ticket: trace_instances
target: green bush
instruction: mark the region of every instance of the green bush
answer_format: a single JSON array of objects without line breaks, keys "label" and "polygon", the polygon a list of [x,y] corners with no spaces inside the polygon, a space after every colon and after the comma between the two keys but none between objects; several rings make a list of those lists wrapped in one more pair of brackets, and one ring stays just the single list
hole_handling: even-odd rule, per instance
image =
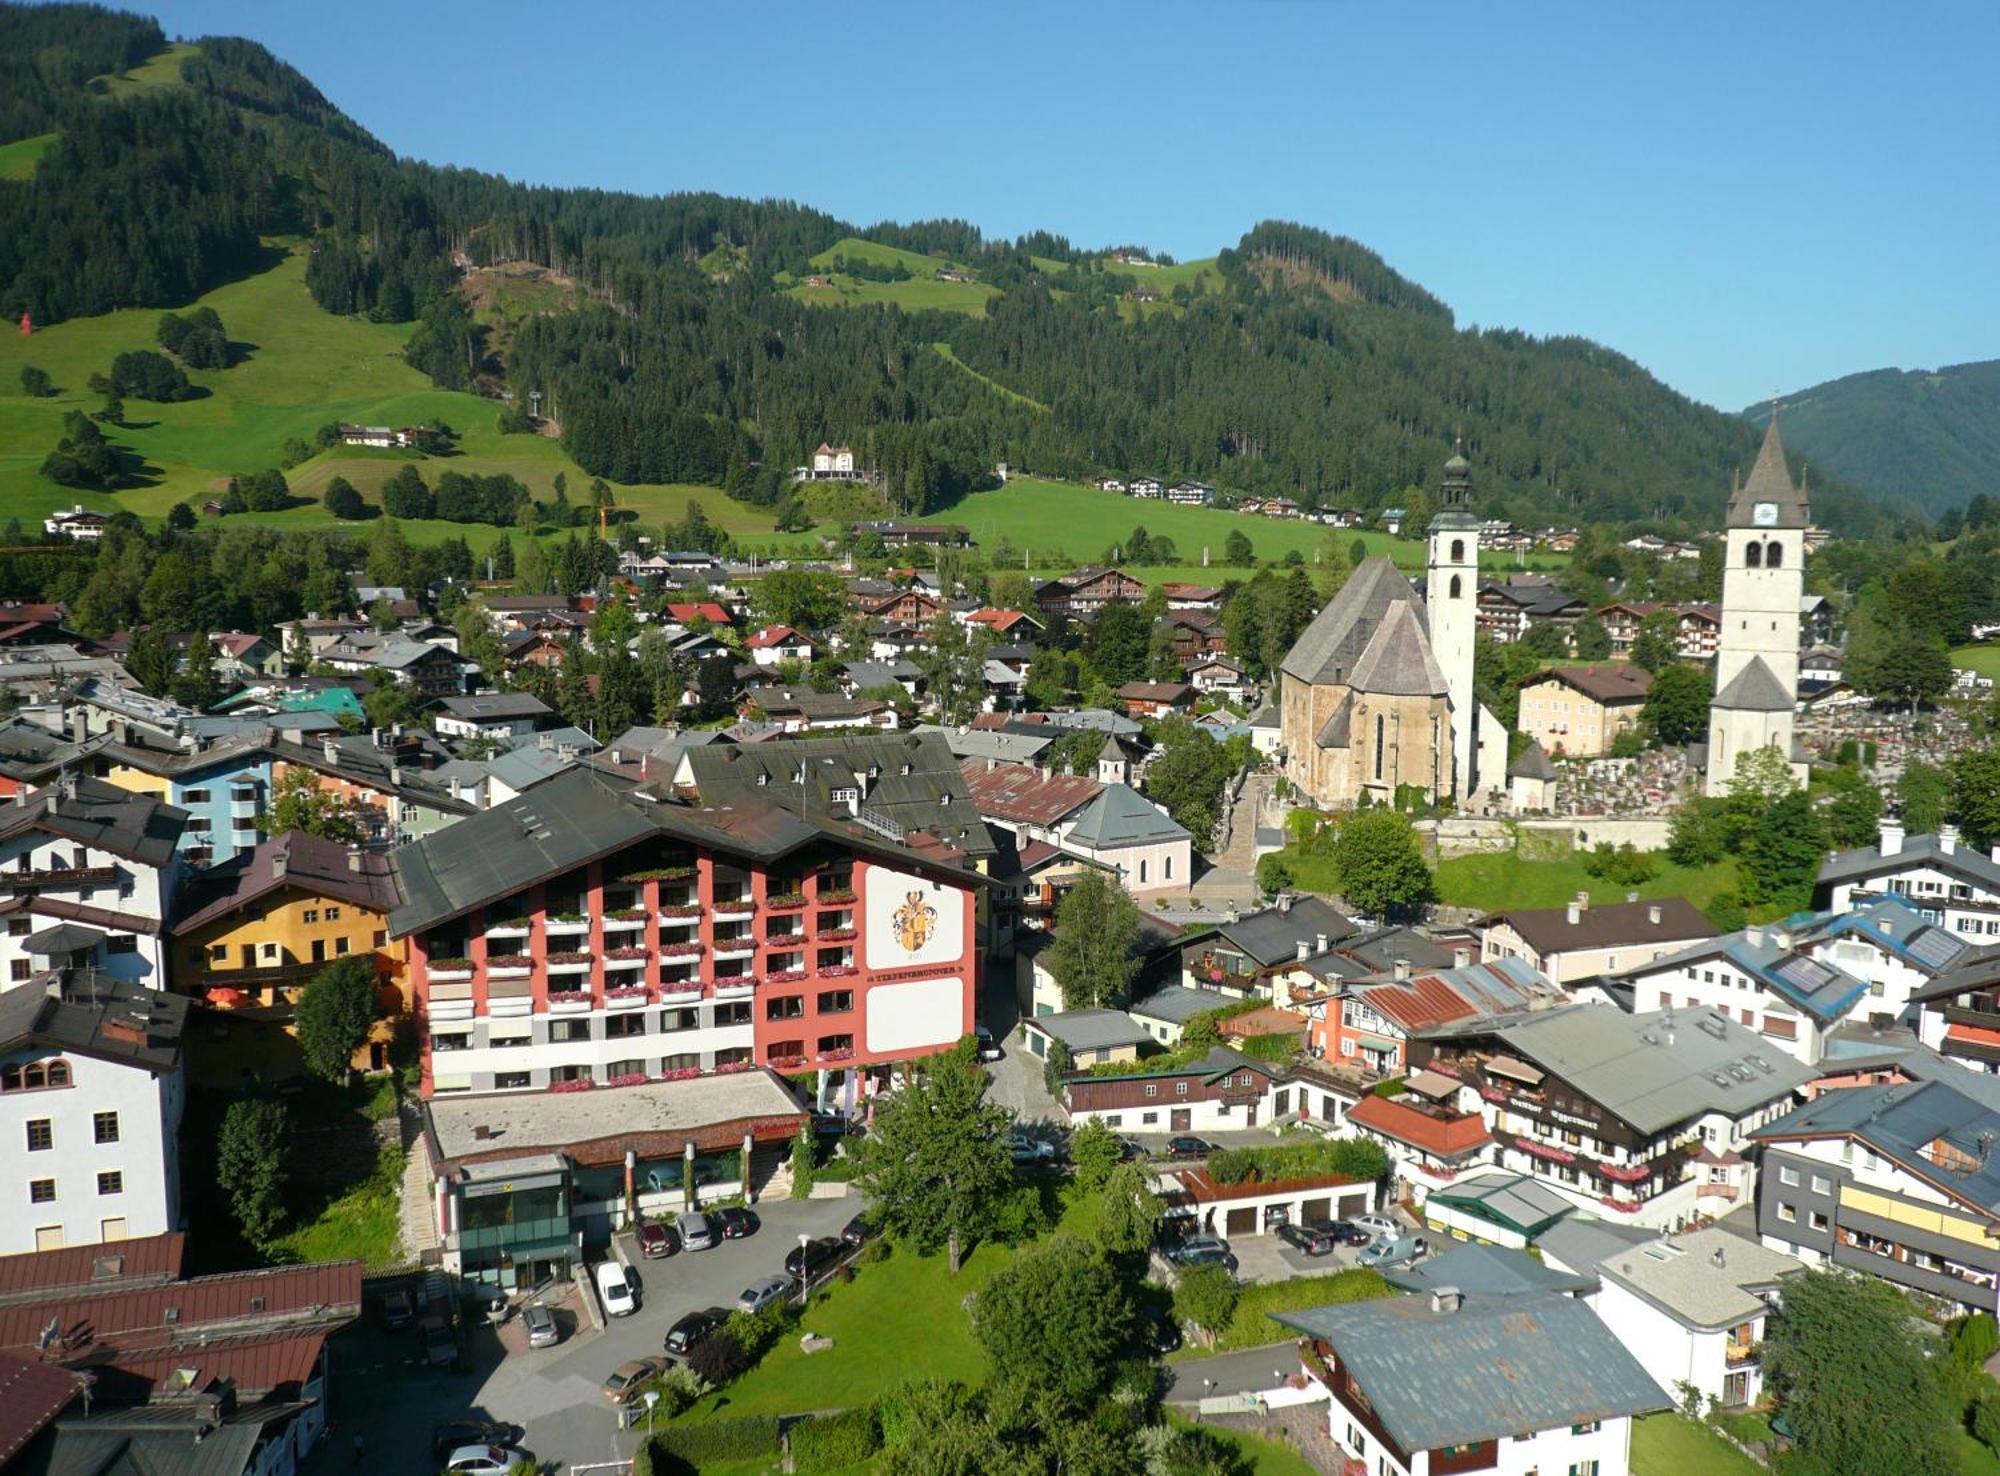
[{"label": "green bush", "polygon": [[880,1448],[880,1432],[873,1407],[862,1407],[835,1415],[811,1418],[790,1427],[789,1438],[794,1470],[805,1475],[859,1465]]},{"label": "green bush", "polygon": [[776,1453],[779,1445],[779,1426],[775,1415],[749,1415],[706,1420],[670,1426],[658,1432],[651,1441],[666,1454],[698,1466],[716,1462],[751,1459]]},{"label": "green bush", "polygon": [[1236,1184],[1254,1178],[1268,1182],[1337,1174],[1372,1183],[1387,1172],[1387,1158],[1380,1146],[1371,1140],[1359,1138],[1312,1138],[1269,1147],[1219,1149],[1207,1159],[1207,1174],[1219,1184]]}]

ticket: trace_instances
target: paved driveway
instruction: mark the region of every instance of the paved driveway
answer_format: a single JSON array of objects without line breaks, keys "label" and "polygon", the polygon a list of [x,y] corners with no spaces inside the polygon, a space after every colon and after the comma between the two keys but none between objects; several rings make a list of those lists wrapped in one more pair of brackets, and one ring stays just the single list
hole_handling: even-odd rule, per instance
[{"label": "paved driveway", "polygon": [[783,1271],[784,1258],[803,1235],[834,1235],[862,1206],[857,1196],[840,1199],[774,1202],[756,1207],[763,1227],[749,1238],[652,1262],[633,1259],[641,1283],[640,1310],[596,1330],[586,1314],[565,1323],[565,1338],[553,1347],[508,1353],[495,1330],[480,1326],[469,1333],[473,1370],[470,1374],[434,1370],[421,1365],[415,1333],[358,1328],[334,1340],[330,1398],[334,1429],[304,1468],[312,1476],[352,1469],[352,1438],[358,1429],[366,1442],[365,1470],[391,1476],[430,1474],[430,1433],[434,1424],[469,1413],[526,1427],[523,1446],[551,1471],[574,1464],[628,1458],[636,1444],[636,1433],[619,1430],[619,1414],[598,1392],[605,1375],[628,1358],[661,1354],[665,1332],[682,1314],[711,1305],[730,1306],[751,1281]]}]

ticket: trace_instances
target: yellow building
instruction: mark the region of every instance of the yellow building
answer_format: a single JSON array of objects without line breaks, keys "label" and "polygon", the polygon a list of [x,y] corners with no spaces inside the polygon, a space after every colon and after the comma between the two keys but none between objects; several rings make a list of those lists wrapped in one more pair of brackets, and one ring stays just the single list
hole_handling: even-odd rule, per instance
[{"label": "yellow building", "polygon": [[404,943],[390,938],[387,916],[399,899],[387,856],[290,831],[192,879],[173,930],[171,986],[212,1006],[198,1048],[198,1073],[231,1078],[295,1075],[299,1062],[294,1048],[272,1057],[271,1049],[296,1033],[291,1011],[303,989],[321,970],[344,957],[372,957],[380,982],[378,1023],[352,1062],[357,1070],[385,1070],[398,1022],[407,1015]]},{"label": "yellow building", "polygon": [[1529,735],[1549,754],[1571,757],[1598,757],[1609,751],[1616,736],[1638,725],[1652,684],[1652,673],[1634,664],[1607,663],[1553,668],[1520,688],[1518,730]]}]

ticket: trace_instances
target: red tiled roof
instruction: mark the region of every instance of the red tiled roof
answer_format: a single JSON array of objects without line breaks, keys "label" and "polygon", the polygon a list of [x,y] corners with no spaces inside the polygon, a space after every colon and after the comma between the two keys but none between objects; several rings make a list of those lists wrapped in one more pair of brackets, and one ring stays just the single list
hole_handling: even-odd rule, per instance
[{"label": "red tiled roof", "polygon": [[[102,1245],[81,1245],[52,1250],[0,1256],[0,1304],[98,1286],[120,1288],[175,1280],[181,1273],[185,1234],[177,1231]],[[99,1263],[104,1262],[103,1275],[97,1275]]]},{"label": "red tiled roof", "polygon": [[41,1429],[57,1416],[84,1388],[82,1376],[55,1366],[30,1362],[0,1353],[0,1467],[4,1467]]},{"label": "red tiled roof", "polygon": [[1476,1114],[1442,1119],[1372,1093],[1362,1097],[1346,1114],[1349,1121],[1442,1158],[1454,1158],[1492,1141],[1482,1118]]},{"label": "red tiled roof", "polygon": [[1093,778],[1048,773],[1029,765],[999,764],[988,770],[985,760],[975,758],[962,761],[961,772],[979,814],[1017,823],[1052,825],[1097,796],[1104,787]]},{"label": "red tiled roof", "polygon": [[713,601],[669,604],[666,608],[672,619],[684,623],[699,616],[716,625],[726,625],[732,623],[732,617],[722,605]]},{"label": "red tiled roof", "polygon": [[1411,980],[1369,985],[1355,991],[1355,995],[1369,1006],[1397,1023],[1408,1033],[1471,1017],[1478,1013],[1441,979],[1434,975],[1414,976]]},{"label": "red tiled roof", "polygon": [[753,649],[763,649],[791,643],[795,643],[804,639],[794,628],[784,625],[775,625],[764,628],[748,638],[746,645]]},{"label": "red tiled roof", "polygon": [[329,1329],[315,1328],[232,1338],[210,1338],[194,1346],[182,1344],[120,1354],[113,1365],[124,1380],[139,1382],[149,1390],[185,1368],[196,1368],[204,1380],[227,1379],[243,1395],[257,1395],[287,1385],[301,1385],[311,1376],[325,1342]]}]

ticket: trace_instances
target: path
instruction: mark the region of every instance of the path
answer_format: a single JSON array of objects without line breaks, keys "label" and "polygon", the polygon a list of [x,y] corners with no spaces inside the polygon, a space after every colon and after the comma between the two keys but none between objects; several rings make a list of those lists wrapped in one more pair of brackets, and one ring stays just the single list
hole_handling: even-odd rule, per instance
[{"label": "path", "polygon": [[[1295,1344],[1288,1340],[1249,1349],[1167,1364],[1169,1384],[1166,1400],[1172,1403],[1192,1404],[1205,1397],[1250,1393],[1271,1389],[1299,1368],[1299,1357]],[[1204,1381],[1213,1381],[1211,1388]]]}]

